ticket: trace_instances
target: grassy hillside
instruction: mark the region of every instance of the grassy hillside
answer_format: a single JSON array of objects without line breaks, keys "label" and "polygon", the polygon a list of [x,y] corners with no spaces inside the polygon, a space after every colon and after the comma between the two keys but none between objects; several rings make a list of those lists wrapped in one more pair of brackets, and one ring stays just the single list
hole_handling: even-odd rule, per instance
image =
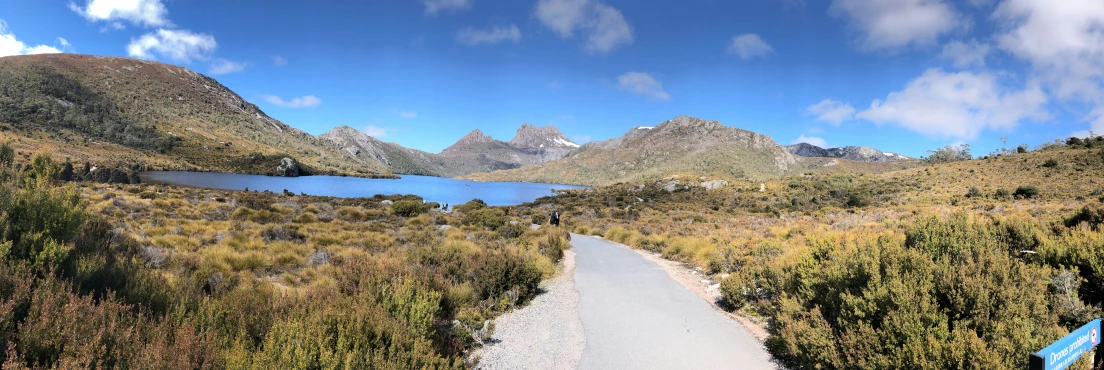
[{"label": "grassy hillside", "polygon": [[585,185],[604,185],[653,179],[675,174],[688,174],[694,177],[703,176],[725,179],[766,179],[781,177],[797,161],[791,154],[768,137],[736,128],[726,127],[715,121],[708,121],[690,117],[680,117],[663,123],[643,134],[636,127],[623,137],[600,143],[587,144],[566,159],[511,170],[469,175],[465,178],[483,181],[519,181],[561,183]]},{"label": "grassy hillside", "polygon": [[[762,192],[758,183],[738,182],[717,191],[691,188],[668,192],[652,186],[621,185],[574,192],[514,208],[510,213],[542,215],[555,208],[563,213],[565,225],[577,232],[598,235],[702,268],[718,296],[735,311],[763,321],[770,335],[766,345],[775,358],[792,368],[933,369],[962,368],[995,369],[1026,368],[1027,353],[1036,351],[1094,317],[1099,317],[1104,303],[1104,177],[1104,138],[1090,145],[1054,146],[1034,152],[939,164],[913,163],[914,168],[876,173],[835,172],[802,173],[767,182]],[[1085,359],[1073,368],[1088,368]]]},{"label": "grassy hillside", "polygon": [[457,213],[442,213],[413,195],[349,199],[147,185],[114,185],[60,182],[61,167],[46,155],[37,155],[27,163],[0,150],[0,316],[1,361],[8,368],[54,368],[273,369],[314,368],[383,369],[460,369],[468,366],[466,352],[490,337],[493,318],[534,297],[540,279],[552,275],[570,236],[558,228],[531,229],[513,223],[501,209],[491,209],[474,201]]},{"label": "grassy hillside", "polygon": [[66,54],[0,57],[0,123],[5,124],[5,136],[26,138],[84,161],[138,165],[155,169],[182,169],[248,173],[273,174],[283,157],[293,158],[310,172],[367,176],[389,176],[388,168],[374,161],[347,160],[334,146],[272,118],[213,79],[185,68],[154,62],[123,58]]}]

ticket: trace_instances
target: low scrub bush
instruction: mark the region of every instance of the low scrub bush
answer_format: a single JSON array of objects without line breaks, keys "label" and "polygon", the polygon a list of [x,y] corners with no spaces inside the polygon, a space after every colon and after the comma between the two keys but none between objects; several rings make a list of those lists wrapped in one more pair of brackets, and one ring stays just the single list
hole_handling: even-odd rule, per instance
[{"label": "low scrub bush", "polygon": [[1025,185],[1017,187],[1017,188],[1013,194],[1013,196],[1023,199],[1029,199],[1037,197],[1041,193],[1037,186],[1031,185]]},{"label": "low scrub bush", "polygon": [[426,212],[426,206],[420,202],[411,200],[400,200],[392,204],[391,207],[392,212],[396,215],[404,217],[413,217],[422,214]]}]

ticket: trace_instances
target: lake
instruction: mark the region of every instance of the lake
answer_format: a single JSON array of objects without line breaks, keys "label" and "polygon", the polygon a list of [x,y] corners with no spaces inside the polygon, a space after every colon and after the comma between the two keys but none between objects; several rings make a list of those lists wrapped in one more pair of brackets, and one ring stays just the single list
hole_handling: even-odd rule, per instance
[{"label": "lake", "polygon": [[371,179],[352,177],[324,176],[283,177],[203,172],[163,171],[154,171],[140,173],[142,181],[148,183],[168,184],[227,190],[254,190],[281,193],[285,189],[296,194],[304,193],[308,195],[344,197],[370,197],[374,195],[411,194],[420,196],[427,202],[447,203],[451,206],[462,204],[474,199],[480,199],[493,206],[515,205],[533,201],[540,197],[553,195],[553,190],[586,188],[582,186],[551,184],[507,182],[480,182],[428,176],[402,175],[402,179]]}]

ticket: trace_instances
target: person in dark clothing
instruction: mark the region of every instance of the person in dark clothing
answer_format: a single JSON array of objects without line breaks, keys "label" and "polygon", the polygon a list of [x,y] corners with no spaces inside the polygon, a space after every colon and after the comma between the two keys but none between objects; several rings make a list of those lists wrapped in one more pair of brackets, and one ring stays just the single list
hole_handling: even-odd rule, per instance
[{"label": "person in dark clothing", "polygon": [[558,212],[557,211],[553,211],[550,215],[549,220],[550,224],[554,226],[559,226],[560,222],[560,216]]}]

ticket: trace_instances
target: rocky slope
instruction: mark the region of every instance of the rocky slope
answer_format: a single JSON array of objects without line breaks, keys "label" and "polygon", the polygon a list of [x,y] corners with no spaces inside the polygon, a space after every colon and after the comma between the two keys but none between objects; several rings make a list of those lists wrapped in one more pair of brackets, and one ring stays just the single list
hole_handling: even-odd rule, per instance
[{"label": "rocky slope", "polygon": [[794,156],[767,136],[732,127],[727,127],[718,122],[685,116],[681,116],[652,127],[635,127],[619,138],[584,145],[567,158],[513,170],[471,175],[472,179],[488,181],[517,181],[554,182],[589,185],[600,185],[658,178],[673,174],[684,174],[735,179],[752,178],[768,178],[781,176],[798,162]]},{"label": "rocky slope", "polygon": [[[363,161],[375,161],[387,166],[391,171],[400,174],[424,175],[446,177],[454,177],[472,173],[517,168],[520,164],[497,161],[484,156],[475,155],[469,156],[446,156],[404,147],[395,143],[381,141],[362,132],[347,126],[340,126],[318,137],[335,145],[346,153],[347,158]],[[460,141],[468,145],[474,145],[483,140],[477,130]]]},{"label": "rocky slope", "polygon": [[447,157],[471,161],[471,160],[490,161],[514,164],[518,167],[558,160],[566,157],[580,146],[568,140],[555,126],[538,127],[524,124],[518,129],[514,139],[509,142],[502,142],[484,134],[478,129],[468,134],[455,144],[442,151],[441,155]]},{"label": "rocky slope", "polygon": [[326,173],[365,176],[392,176],[387,166],[376,161],[348,160],[336,146],[270,117],[254,105],[211,78],[179,66],[135,59],[68,54],[0,57],[0,123],[12,129],[13,136],[33,139],[44,150],[75,154],[72,160],[158,169],[180,169],[265,174],[286,174],[290,171],[276,171],[290,157],[302,173]]},{"label": "rocky slope", "polygon": [[841,148],[823,148],[806,143],[799,143],[785,147],[792,154],[803,157],[814,157],[837,158],[865,162],[879,162],[909,160],[910,158],[899,154],[888,152],[883,152],[873,148],[861,146],[848,146]]}]

